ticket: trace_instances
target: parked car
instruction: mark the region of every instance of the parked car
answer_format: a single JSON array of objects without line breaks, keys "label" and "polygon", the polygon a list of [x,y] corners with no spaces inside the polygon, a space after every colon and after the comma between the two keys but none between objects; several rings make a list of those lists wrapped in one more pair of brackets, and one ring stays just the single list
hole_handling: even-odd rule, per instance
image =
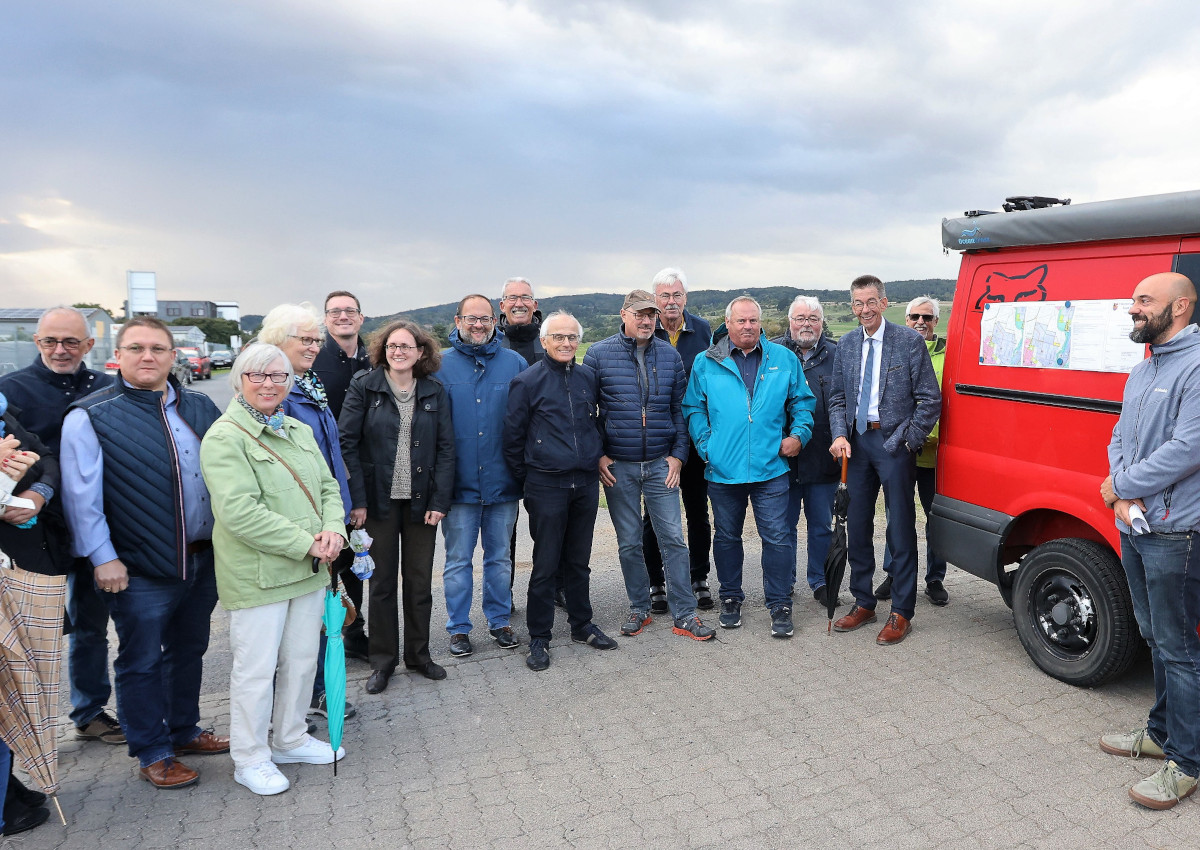
[{"label": "parked car", "polygon": [[1109,471],[1107,452],[1129,371],[1147,356],[1146,346],[1129,341],[1131,294],[1138,281],[1153,273],[1177,271],[1200,283],[1200,191],[1074,205],[1045,198],[1008,199],[1004,213],[972,213],[942,222],[943,246],[963,253],[947,335],[935,498],[928,527],[932,544],[948,561],[997,585],[1012,611],[1018,637],[1032,660],[1049,675],[1074,685],[1094,686],[1118,676],[1132,664],[1140,643],[1111,510],[1102,502],[1098,487]]},{"label": "parked car", "polygon": [[181,385],[186,386],[191,385],[193,378],[192,365],[187,355],[183,351],[176,349],[176,357],[171,372],[174,375]]},{"label": "parked car", "polygon": [[119,372],[119,361],[116,352],[104,363],[104,370],[106,374],[116,376]]},{"label": "parked car", "polygon": [[226,349],[215,349],[210,356],[211,364],[213,368],[227,368],[232,366],[234,359],[232,352]]},{"label": "parked car", "polygon": [[192,374],[193,378],[207,379],[211,379],[212,375],[212,363],[210,357],[194,347],[180,347],[177,350],[185,355],[191,365]]}]

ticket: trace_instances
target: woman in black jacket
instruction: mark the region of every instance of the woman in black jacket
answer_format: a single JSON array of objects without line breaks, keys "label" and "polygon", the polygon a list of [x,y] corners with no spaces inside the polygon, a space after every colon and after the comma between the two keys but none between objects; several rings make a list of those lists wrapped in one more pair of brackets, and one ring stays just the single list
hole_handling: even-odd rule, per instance
[{"label": "woman in black jacket", "polygon": [[339,419],[340,443],[348,472],[352,504],[351,526],[365,527],[374,540],[371,551],[376,568],[370,582],[369,613],[369,659],[373,671],[366,685],[367,693],[383,692],[399,660],[399,630],[396,594],[398,571],[401,577],[404,618],[404,666],[434,680],[445,678],[445,670],[430,659],[429,646],[432,595],[431,580],[437,525],[450,509],[455,470],[453,432],[449,400],[441,383],[430,375],[439,369],[441,357],[437,344],[423,329],[408,321],[393,321],[373,336],[369,351],[375,370],[356,375],[348,388]]},{"label": "woman in black jacket", "polygon": [[[12,437],[18,442],[19,451],[5,459],[3,471],[11,478],[18,478],[11,494],[34,502],[35,508],[7,507],[0,515],[0,548],[23,570],[48,575],[63,575],[70,559],[65,527],[57,513],[53,516],[46,508],[58,491],[60,484],[59,465],[56,458],[36,435],[22,426],[12,410],[6,410],[0,418],[0,437]],[[31,459],[37,461],[29,465]]]}]

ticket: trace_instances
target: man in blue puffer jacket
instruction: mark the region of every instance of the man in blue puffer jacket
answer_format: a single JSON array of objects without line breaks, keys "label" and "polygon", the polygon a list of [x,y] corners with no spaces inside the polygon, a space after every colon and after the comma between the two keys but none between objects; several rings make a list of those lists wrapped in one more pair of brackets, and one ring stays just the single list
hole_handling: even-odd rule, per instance
[{"label": "man in blue puffer jacket", "polygon": [[509,543],[514,527],[521,490],[504,462],[501,436],[511,380],[528,367],[523,356],[503,346],[495,329],[495,316],[491,300],[481,295],[469,295],[460,302],[450,340],[437,376],[450,398],[456,445],[456,468],[452,506],[442,523],[446,554],[443,578],[451,654],[460,657],[472,654],[470,613],[473,596],[473,554],[481,537],[483,546],[482,607],[491,635],[502,648],[512,649],[519,645],[511,628],[511,560]]},{"label": "man in blue puffer jacket", "polygon": [[741,295],[726,306],[726,323],[715,331],[712,346],[695,360],[683,407],[696,450],[708,464],[706,473],[714,519],[713,555],[720,582],[722,628],[741,626],[743,549],[741,536],[748,502],[753,504],[756,525],[761,539],[764,594],[772,616],[772,637],[786,638],[794,634],[788,589],[795,562],[795,544],[786,524],[789,491],[788,458],[795,457],[811,437],[815,402],[796,356],[787,348],[767,340],[761,329],[761,309],[754,299]]},{"label": "man in blue puffer jacket", "polygon": [[689,554],[683,537],[679,487],[680,472],[690,450],[681,407],[687,379],[682,360],[675,348],[654,335],[659,310],[653,296],[644,290],[635,290],[626,297],[620,314],[624,325],[618,333],[590,347],[583,361],[598,377],[600,430],[605,452],[598,465],[618,543],[620,560],[631,609],[621,634],[637,636],[650,621],[650,588],[642,540],[642,499],[654,525],[665,564],[674,633],[698,640],[709,640],[716,634],[695,617],[695,598],[691,590]]}]

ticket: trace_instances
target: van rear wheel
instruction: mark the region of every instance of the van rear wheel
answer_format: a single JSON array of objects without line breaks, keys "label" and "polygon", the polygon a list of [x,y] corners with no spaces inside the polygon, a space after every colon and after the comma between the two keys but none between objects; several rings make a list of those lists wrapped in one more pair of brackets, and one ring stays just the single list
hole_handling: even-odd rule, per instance
[{"label": "van rear wheel", "polygon": [[1101,684],[1128,670],[1138,646],[1138,634],[1124,571],[1117,557],[1107,548],[1091,540],[1069,538],[1051,541],[1036,547],[1025,557],[1014,581],[1012,610],[1017,633],[1028,655],[1046,674],[1072,685],[1088,687]]}]

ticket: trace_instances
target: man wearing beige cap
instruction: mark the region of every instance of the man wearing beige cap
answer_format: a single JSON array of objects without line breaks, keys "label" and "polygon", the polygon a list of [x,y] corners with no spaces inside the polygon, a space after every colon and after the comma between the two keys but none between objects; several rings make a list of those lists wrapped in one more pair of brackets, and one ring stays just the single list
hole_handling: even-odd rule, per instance
[{"label": "man wearing beige cap", "polygon": [[618,542],[619,556],[631,609],[621,634],[634,637],[651,623],[649,582],[642,543],[642,498],[658,538],[666,570],[670,611],[674,621],[673,633],[697,640],[710,640],[716,632],[702,624],[695,614],[695,599],[690,586],[690,559],[683,535],[679,483],[680,472],[689,452],[689,439],[681,408],[687,379],[682,359],[674,347],[654,335],[659,311],[652,293],[636,289],[626,297],[620,314],[624,326],[614,335],[591,346],[583,361],[597,373],[599,423],[604,455],[600,460],[599,471]]}]

